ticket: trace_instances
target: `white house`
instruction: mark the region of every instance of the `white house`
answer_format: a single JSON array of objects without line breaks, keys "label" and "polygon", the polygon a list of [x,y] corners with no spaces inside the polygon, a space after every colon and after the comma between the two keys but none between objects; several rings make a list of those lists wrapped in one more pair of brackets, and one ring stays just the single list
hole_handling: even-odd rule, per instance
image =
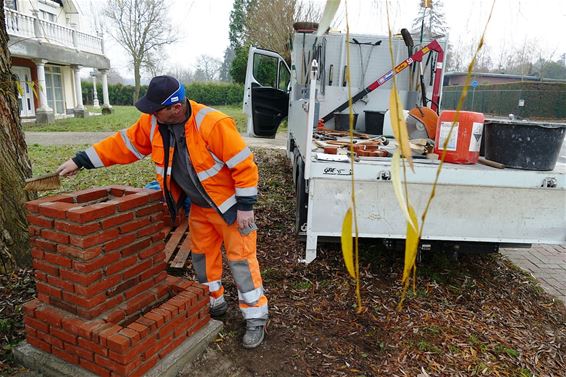
[{"label": "white house", "polygon": [[85,33],[81,28],[81,22],[86,20],[80,11],[78,4],[73,0],[4,0],[4,11],[9,42],[9,50],[11,55],[12,71],[18,78],[23,92],[20,96],[20,114],[22,118],[35,118],[38,123],[52,122],[55,117],[71,113],[80,118],[86,114],[82,99],[80,69],[84,67],[96,69],[101,73],[103,92],[103,113],[111,112],[108,96],[107,74],[111,63],[104,53],[104,45],[102,36]]}]

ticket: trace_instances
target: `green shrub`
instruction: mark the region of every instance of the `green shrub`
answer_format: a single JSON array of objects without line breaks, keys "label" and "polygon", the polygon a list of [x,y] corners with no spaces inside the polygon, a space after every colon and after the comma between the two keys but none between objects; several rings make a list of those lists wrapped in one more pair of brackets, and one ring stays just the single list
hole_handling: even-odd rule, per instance
[{"label": "green shrub", "polygon": [[[212,82],[208,83],[190,83],[186,88],[189,98],[196,101],[210,106],[227,105],[237,105],[241,104],[243,97],[243,85],[234,83]],[[128,106],[133,104],[134,86],[118,84],[108,85],[109,98],[110,104],[118,106]],[[93,105],[93,87],[92,82],[83,81],[82,86],[83,102],[87,105]],[[102,95],[102,88],[101,84],[97,84],[97,97],[101,106],[103,102]],[[147,90],[147,86],[143,85],[140,89],[140,96],[143,96]]]}]

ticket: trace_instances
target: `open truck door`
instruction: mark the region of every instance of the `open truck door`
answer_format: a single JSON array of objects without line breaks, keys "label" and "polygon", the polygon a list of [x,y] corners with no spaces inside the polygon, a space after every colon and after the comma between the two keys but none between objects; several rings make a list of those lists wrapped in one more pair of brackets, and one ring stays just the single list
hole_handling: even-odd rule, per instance
[{"label": "open truck door", "polygon": [[288,113],[289,95],[290,69],[282,57],[277,52],[250,47],[248,56],[243,103],[243,110],[247,117],[247,134],[251,136],[273,138],[282,120],[286,118]]}]

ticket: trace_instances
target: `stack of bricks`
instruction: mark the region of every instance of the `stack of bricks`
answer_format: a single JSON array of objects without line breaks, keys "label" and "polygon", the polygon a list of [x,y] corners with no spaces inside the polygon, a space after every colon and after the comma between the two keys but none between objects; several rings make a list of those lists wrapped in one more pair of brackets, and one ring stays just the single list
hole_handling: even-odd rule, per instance
[{"label": "stack of bricks", "polygon": [[29,227],[32,243],[32,254],[36,280],[37,298],[24,305],[24,318],[27,342],[33,346],[101,376],[141,376],[209,321],[207,287],[185,280],[167,275],[164,251],[163,211],[160,192],[120,186],[109,186],[39,199],[27,203]]}]

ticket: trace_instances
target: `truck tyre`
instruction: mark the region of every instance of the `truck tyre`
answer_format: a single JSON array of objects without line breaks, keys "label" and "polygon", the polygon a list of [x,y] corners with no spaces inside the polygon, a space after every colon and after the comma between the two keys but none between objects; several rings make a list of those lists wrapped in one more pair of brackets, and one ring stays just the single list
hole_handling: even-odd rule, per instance
[{"label": "truck tyre", "polygon": [[308,206],[308,199],[306,189],[306,182],[304,178],[304,172],[305,166],[302,158],[298,157],[295,164],[297,173],[296,176],[296,215],[295,230],[296,234],[304,233],[304,227],[306,227]]}]

